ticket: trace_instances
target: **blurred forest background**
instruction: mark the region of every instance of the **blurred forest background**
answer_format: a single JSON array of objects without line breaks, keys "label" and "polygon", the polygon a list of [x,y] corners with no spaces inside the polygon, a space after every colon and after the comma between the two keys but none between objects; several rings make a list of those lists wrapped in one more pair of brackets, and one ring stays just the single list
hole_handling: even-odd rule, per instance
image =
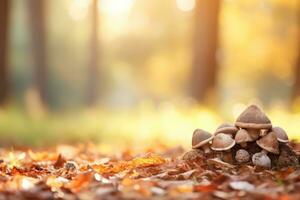
[{"label": "blurred forest background", "polygon": [[109,0],[0,0],[0,145],[31,145],[38,146],[60,142],[69,142],[93,140],[94,142],[128,144],[144,141],[148,144],[163,141],[168,144],[176,144],[189,145],[193,129],[200,127],[214,132],[216,124],[222,121],[232,121],[248,103],[258,103],[268,112],[273,123],[285,127],[292,138],[300,138],[300,132],[298,124],[300,120],[300,0]]}]

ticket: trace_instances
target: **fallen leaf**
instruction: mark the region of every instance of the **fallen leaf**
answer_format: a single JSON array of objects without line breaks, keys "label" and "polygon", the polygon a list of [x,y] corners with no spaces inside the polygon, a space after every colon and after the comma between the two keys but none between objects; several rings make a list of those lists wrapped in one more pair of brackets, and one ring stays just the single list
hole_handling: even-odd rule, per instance
[{"label": "fallen leaf", "polygon": [[194,191],[197,192],[205,192],[210,193],[214,192],[217,188],[217,185],[213,184],[209,184],[207,185],[195,185],[194,187]]},{"label": "fallen leaf", "polygon": [[236,190],[249,191],[253,191],[255,188],[256,187],[248,182],[244,181],[232,181],[234,182],[230,182],[229,184],[232,189]]}]

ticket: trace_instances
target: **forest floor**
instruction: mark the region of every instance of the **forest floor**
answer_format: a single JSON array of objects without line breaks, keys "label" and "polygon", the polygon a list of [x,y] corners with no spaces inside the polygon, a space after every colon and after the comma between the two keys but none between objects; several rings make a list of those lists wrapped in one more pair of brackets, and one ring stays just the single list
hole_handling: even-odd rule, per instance
[{"label": "forest floor", "polygon": [[[279,199],[283,200],[300,199],[300,166],[277,169],[263,169],[247,165],[234,165],[215,162],[211,160],[199,157],[187,161],[182,159],[182,155],[188,150],[179,147],[169,148],[161,146],[151,148],[141,152],[134,152],[129,149],[112,155],[103,153],[96,145],[86,144],[88,145],[59,145],[54,148],[36,150],[26,149],[0,149],[0,199],[71,199],[81,199],[175,199]],[[300,145],[294,144],[295,149]]]}]

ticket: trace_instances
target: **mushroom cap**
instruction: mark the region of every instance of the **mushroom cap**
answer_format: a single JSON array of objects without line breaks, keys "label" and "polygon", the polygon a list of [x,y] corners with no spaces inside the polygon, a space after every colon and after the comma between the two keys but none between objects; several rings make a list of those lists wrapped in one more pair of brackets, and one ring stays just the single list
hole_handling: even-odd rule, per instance
[{"label": "mushroom cap", "polygon": [[214,134],[222,133],[229,134],[235,134],[238,130],[238,128],[228,123],[224,123],[219,126],[218,127],[216,130]]},{"label": "mushroom cap", "polygon": [[250,154],[248,153],[249,152],[243,149],[239,149],[236,153],[235,158],[237,162],[242,163],[248,162],[250,159]]},{"label": "mushroom cap", "polygon": [[218,133],[220,134],[215,135],[212,141],[211,149],[215,150],[216,151],[223,151],[231,149],[235,144],[235,140],[230,136],[228,134],[222,133]]},{"label": "mushroom cap", "polygon": [[257,145],[261,147],[263,149],[271,153],[275,154],[279,154],[279,143],[278,143],[276,134],[273,132],[268,133],[267,135],[256,141]]},{"label": "mushroom cap", "polygon": [[235,142],[238,144],[249,142],[254,141],[249,134],[247,130],[243,129],[241,129],[236,133],[235,138]]},{"label": "mushroom cap", "polygon": [[281,142],[285,143],[289,142],[289,139],[287,133],[286,134],[285,130],[280,127],[274,127],[272,128],[272,132],[274,132],[276,134],[277,138],[278,141]]},{"label": "mushroom cap", "polygon": [[251,105],[245,109],[236,120],[235,125],[238,127],[249,129],[268,129],[272,128],[272,125],[270,120],[260,108],[255,105]]},{"label": "mushroom cap", "polygon": [[252,162],[255,166],[259,166],[267,168],[270,168],[271,166],[271,161],[269,157],[264,153],[262,152],[258,152],[260,153],[255,153],[252,157]]},{"label": "mushroom cap", "polygon": [[199,148],[203,146],[213,139],[213,135],[210,133],[201,129],[197,129],[193,132],[192,143],[192,148],[195,149]]}]

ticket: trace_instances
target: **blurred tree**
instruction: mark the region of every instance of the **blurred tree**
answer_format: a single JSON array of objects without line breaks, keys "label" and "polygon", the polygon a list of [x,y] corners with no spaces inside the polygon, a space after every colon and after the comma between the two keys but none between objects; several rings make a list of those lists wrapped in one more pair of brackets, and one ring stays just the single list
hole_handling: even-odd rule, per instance
[{"label": "blurred tree", "polygon": [[8,39],[9,19],[9,11],[10,5],[9,7],[10,1],[8,0],[1,0],[0,3],[0,105],[2,105],[6,103],[8,99],[9,91],[9,83],[7,59],[7,45]]},{"label": "blurred tree", "polygon": [[34,73],[33,77],[34,81],[34,89],[36,89],[38,93],[40,100],[43,105],[47,105],[47,81],[48,77],[47,76],[47,67],[46,44],[46,33],[45,4],[46,0],[29,0],[28,3],[29,8],[30,28],[31,32],[33,56],[34,68]]},{"label": "blurred tree", "polygon": [[194,46],[194,50],[191,79],[192,96],[199,102],[203,102],[207,97],[213,93],[216,84],[217,70],[216,54],[218,42],[218,21],[220,4],[220,0],[197,0],[196,2],[194,14],[194,41],[193,39]]},{"label": "blurred tree", "polygon": [[98,50],[99,52],[98,39],[98,0],[94,0],[92,1],[91,10],[91,29],[90,48],[91,52],[90,53],[90,62],[88,67],[87,88],[87,104],[90,106],[95,105],[97,101],[98,97],[99,74],[98,65]]},{"label": "blurred tree", "polygon": [[[300,96],[300,46],[299,44],[298,51],[298,55],[295,68],[295,79],[293,91],[293,100],[295,100],[299,98]],[[300,44],[300,39],[299,42]]]}]

